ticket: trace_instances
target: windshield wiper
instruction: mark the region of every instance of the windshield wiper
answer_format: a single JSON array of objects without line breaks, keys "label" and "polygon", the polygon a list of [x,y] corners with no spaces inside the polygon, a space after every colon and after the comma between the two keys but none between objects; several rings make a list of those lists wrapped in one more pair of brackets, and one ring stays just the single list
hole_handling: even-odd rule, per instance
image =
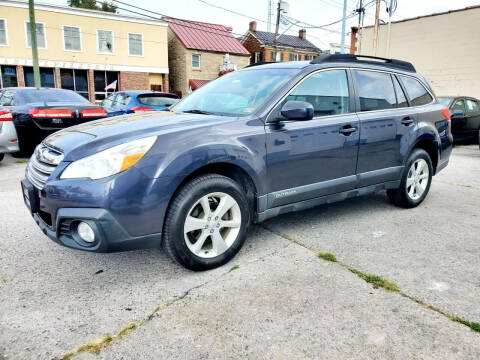
[{"label": "windshield wiper", "polygon": [[197,109],[192,109],[190,110],[183,111],[183,113],[189,113],[198,114],[211,115],[214,113],[210,112]]}]

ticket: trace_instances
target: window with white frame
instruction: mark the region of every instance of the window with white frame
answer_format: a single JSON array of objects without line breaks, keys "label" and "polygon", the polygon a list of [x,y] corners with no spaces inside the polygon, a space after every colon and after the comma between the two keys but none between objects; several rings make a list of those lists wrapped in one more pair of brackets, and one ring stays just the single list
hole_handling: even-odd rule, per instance
[{"label": "window with white frame", "polygon": [[[45,49],[46,45],[45,24],[43,23],[36,22],[36,31],[37,47]],[[31,47],[31,39],[30,24],[29,22],[25,22],[26,29],[27,43],[27,47]]]},{"label": "window with white frame", "polygon": [[254,56],[254,62],[257,63],[261,61],[261,52],[255,52],[254,54],[255,58]]},{"label": "window with white frame", "polygon": [[80,28],[71,26],[63,26],[64,44],[64,48],[65,50],[74,51],[80,51],[82,50],[81,45],[81,41]]},{"label": "window with white frame", "polygon": [[98,44],[97,47],[98,52],[102,53],[113,54],[114,50],[113,33],[113,31],[107,30],[97,30],[97,40]]},{"label": "window with white frame", "polygon": [[305,60],[309,61],[314,59],[314,56],[312,55],[306,54],[305,56]]},{"label": "window with white frame", "polygon": [[301,59],[301,54],[294,53],[290,53],[289,57],[289,61],[300,61]]},{"label": "window with white frame", "polygon": [[142,34],[134,33],[129,33],[128,36],[128,43],[129,55],[132,56],[143,56],[143,38]]},{"label": "window with white frame", "polygon": [[200,69],[200,54],[192,54],[192,68]]},{"label": "window with white frame", "polygon": [[4,19],[0,19],[0,45],[8,45],[7,32],[7,27],[6,20]]}]

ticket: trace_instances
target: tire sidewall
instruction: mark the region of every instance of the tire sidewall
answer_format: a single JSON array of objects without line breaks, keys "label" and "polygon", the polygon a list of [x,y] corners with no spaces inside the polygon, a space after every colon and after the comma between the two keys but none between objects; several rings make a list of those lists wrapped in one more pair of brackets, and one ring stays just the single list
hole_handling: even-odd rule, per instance
[{"label": "tire sidewall", "polygon": [[[187,188],[189,191],[180,196],[176,207],[177,211],[170,217],[169,231],[168,235],[178,260],[183,265],[192,270],[202,270],[214,268],[223,265],[235,256],[245,242],[250,219],[250,213],[247,200],[240,186],[232,180],[226,177],[218,176],[196,183],[193,187]],[[239,206],[242,218],[239,232],[235,241],[230,248],[220,255],[212,258],[203,258],[198,256],[191,252],[186,243],[184,237],[184,228],[185,220],[189,212],[194,205],[201,197],[214,192],[223,192],[233,197]]]},{"label": "tire sidewall", "polygon": [[[430,157],[427,152],[421,149],[415,149],[409,157],[405,166],[404,174],[403,174],[401,182],[401,190],[405,199],[408,204],[412,207],[419,205],[425,199],[429,192],[430,187],[432,182],[433,172],[433,166]],[[415,200],[410,198],[408,194],[408,190],[406,185],[408,174],[413,163],[419,159],[424,159],[428,166],[429,170],[429,174],[428,183],[426,188],[424,192],[420,198]]]}]

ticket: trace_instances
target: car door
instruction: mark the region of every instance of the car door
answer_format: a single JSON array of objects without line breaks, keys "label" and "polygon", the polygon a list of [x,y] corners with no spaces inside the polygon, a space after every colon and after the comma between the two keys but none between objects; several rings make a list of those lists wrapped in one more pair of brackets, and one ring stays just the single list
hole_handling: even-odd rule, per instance
[{"label": "car door", "polygon": [[473,135],[476,137],[480,128],[480,109],[478,101],[471,98],[466,98],[465,101],[466,112],[466,116],[467,120],[465,129],[468,133]]},{"label": "car door", "polygon": [[465,134],[465,132],[467,121],[465,105],[465,99],[461,98],[455,99],[450,108],[451,110],[451,121],[452,133],[457,139]]},{"label": "car door", "polygon": [[[267,172],[269,193],[266,204],[270,208],[330,194],[354,189],[359,136],[358,127],[358,120],[353,108],[351,80],[348,71],[344,69],[321,70],[306,77],[276,106],[268,118],[266,126],[267,160]],[[280,111],[283,105],[290,100],[308,102],[314,106],[314,118],[307,121],[291,121],[282,117]]]},{"label": "car door", "polygon": [[409,107],[405,93],[396,76],[388,72],[362,69],[352,71],[358,96],[357,101],[358,116],[360,121],[360,142],[357,169],[359,180],[357,187],[361,187],[396,180],[400,177],[403,163],[401,156],[401,147],[408,146],[408,136],[415,131],[416,114],[415,109]]}]

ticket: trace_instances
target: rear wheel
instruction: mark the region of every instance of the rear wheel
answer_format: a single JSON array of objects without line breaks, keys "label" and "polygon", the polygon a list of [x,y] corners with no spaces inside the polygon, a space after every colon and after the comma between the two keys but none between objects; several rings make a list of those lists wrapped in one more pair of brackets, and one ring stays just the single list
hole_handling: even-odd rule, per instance
[{"label": "rear wheel", "polygon": [[1,162],[4,158],[4,153],[0,153],[0,160]]},{"label": "rear wheel", "polygon": [[209,174],[195,178],[182,187],[173,200],[168,210],[163,233],[163,248],[171,258],[185,267],[194,270],[208,270],[224,264],[234,257],[244,243],[250,220],[250,208],[242,188],[230,178],[214,174]]},{"label": "rear wheel", "polygon": [[393,189],[386,191],[391,202],[396,205],[401,207],[410,208],[418,206],[424,200],[428,193],[431,184],[433,173],[433,167],[430,157],[427,152],[422,149],[415,149],[412,153],[407,161],[402,177],[399,189]]}]

